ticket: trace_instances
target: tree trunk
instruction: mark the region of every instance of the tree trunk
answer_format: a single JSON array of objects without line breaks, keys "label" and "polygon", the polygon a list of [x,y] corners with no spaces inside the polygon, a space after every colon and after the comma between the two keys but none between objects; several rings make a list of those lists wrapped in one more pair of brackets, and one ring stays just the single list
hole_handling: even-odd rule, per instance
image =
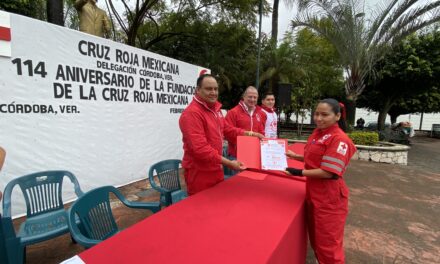
[{"label": "tree trunk", "polygon": [[[385,123],[387,115],[393,104],[390,99],[389,99],[385,101],[383,107],[379,112],[377,127],[378,131],[381,131],[385,129]],[[397,115],[396,118],[397,120]]]},{"label": "tree trunk", "polygon": [[292,114],[292,111],[289,109],[287,109],[285,113],[285,119],[286,117],[285,122],[286,124],[290,123],[290,118]]},{"label": "tree trunk", "polygon": [[63,7],[63,5],[64,1],[60,0],[47,0],[46,6],[47,12],[47,18],[48,22],[62,26],[64,26]]},{"label": "tree trunk", "polygon": [[380,131],[384,130],[385,126],[385,124],[387,113],[387,112],[383,110],[379,112],[377,127],[377,130]]},{"label": "tree trunk", "polygon": [[351,127],[354,126],[355,122],[356,108],[356,99],[353,99],[353,97],[347,95],[345,104],[346,116],[346,124]]},{"label": "tree trunk", "polygon": [[395,114],[389,113],[391,121],[391,124],[393,124],[397,122],[397,117],[398,119],[399,114]]},{"label": "tree trunk", "polygon": [[138,25],[133,25],[135,24],[131,25],[129,30],[127,34],[127,41],[126,43],[127,45],[135,47],[136,43],[136,41]]},{"label": "tree trunk", "polygon": [[346,72],[348,75],[345,79],[346,105],[346,123],[348,127],[353,127],[355,124],[356,106],[356,102],[359,96],[363,91],[365,87],[365,84],[359,69],[356,67],[351,67],[351,65],[349,70],[348,68]]},{"label": "tree trunk", "polygon": [[279,4],[279,0],[274,0],[273,6],[272,19],[272,26],[271,39],[275,46],[275,48],[277,43],[278,29],[278,18]]},{"label": "tree trunk", "polygon": [[269,84],[268,91],[272,91],[276,96],[277,100],[278,99],[280,95],[279,94],[279,76],[276,74],[269,79]]}]

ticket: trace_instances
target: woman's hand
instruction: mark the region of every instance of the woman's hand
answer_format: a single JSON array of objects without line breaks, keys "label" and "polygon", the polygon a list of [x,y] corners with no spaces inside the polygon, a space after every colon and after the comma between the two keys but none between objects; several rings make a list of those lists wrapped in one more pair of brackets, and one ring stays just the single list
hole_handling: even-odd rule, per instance
[{"label": "woman's hand", "polygon": [[293,159],[302,161],[304,157],[303,156],[296,153],[290,150],[289,150],[284,154],[288,157]]},{"label": "woman's hand", "polygon": [[302,177],[303,175],[303,171],[302,169],[292,168],[286,168],[286,174],[290,174],[290,175]]}]

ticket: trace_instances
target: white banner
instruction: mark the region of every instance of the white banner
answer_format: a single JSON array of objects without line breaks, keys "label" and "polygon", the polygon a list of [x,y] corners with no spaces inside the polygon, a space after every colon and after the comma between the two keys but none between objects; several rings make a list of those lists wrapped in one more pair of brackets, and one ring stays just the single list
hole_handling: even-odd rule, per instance
[{"label": "white banner", "polygon": [[[10,180],[23,175],[44,170],[68,170],[76,175],[83,191],[105,185],[122,185],[146,177],[149,167],[156,162],[166,159],[181,159],[183,152],[178,121],[180,114],[192,99],[196,80],[200,72],[206,69],[125,45],[40,21],[0,11],[0,20],[10,26],[10,42],[3,38],[3,46],[10,46],[12,53],[0,55],[0,144],[7,152],[6,162],[0,174],[0,185],[1,191]],[[13,208],[20,208],[15,214],[24,212],[24,202],[13,199]],[[65,200],[74,197],[72,188],[65,187]]]}]

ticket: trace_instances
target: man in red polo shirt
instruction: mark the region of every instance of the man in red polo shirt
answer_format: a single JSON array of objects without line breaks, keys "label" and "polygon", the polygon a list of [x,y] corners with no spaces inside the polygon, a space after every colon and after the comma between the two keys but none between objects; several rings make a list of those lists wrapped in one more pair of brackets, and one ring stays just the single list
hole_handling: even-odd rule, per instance
[{"label": "man in red polo shirt", "polygon": [[[230,125],[234,127],[243,129],[254,132],[255,136],[260,138],[264,138],[265,129],[266,115],[262,112],[261,108],[257,106],[258,96],[258,91],[254,86],[249,86],[245,91],[243,95],[243,99],[239,103],[239,104],[229,111],[226,116],[226,122]],[[237,157],[236,137],[228,140],[228,155],[232,157]]]},{"label": "man in red polo shirt", "polygon": [[224,180],[223,169],[223,165],[235,170],[242,170],[246,168],[240,161],[234,160],[230,160],[222,156],[223,138],[231,139],[241,135],[254,136],[253,132],[230,126],[225,122],[221,110],[221,104],[217,101],[218,95],[218,85],[216,80],[211,74],[206,74],[199,77],[197,81],[196,93],[191,103],[183,112],[179,120],[179,126],[182,132],[184,153],[182,165],[185,170],[184,174],[187,187],[188,194],[191,195],[211,187]]}]

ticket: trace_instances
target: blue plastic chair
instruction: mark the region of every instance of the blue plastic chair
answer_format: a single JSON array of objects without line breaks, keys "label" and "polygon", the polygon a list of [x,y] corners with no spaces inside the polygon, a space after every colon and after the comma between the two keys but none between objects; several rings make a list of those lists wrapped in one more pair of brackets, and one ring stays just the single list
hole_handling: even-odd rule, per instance
[{"label": "blue plastic chair", "polygon": [[112,192],[125,206],[132,208],[152,210],[154,213],[160,211],[160,202],[133,202],[129,201],[121,194],[119,190],[112,186],[105,186],[91,190],[78,199],[70,208],[68,214],[68,223],[71,234],[75,241],[86,248],[89,248],[114,235],[119,232],[119,230],[112,213],[109,196]]},{"label": "blue plastic chair", "polygon": [[[0,224],[0,263],[6,263],[6,264],[10,263],[8,258],[6,246],[4,233],[2,224],[1,226]],[[0,221],[2,221],[1,214],[0,215]]]},{"label": "blue plastic chair", "polygon": [[[74,185],[74,191],[79,198],[83,193],[75,176],[71,173],[67,171],[44,171],[23,176],[15,179],[7,184],[4,191],[2,227],[4,232],[6,247],[14,263],[20,263],[25,262],[26,256],[26,246],[44,241],[61,235],[69,232],[67,221],[67,213],[64,208],[62,197],[62,189],[64,177],[68,177]],[[11,198],[13,189],[17,184],[20,188],[25,200],[27,211],[27,215],[26,219],[20,226],[18,233],[15,232],[11,217]]]},{"label": "blue plastic chair", "polygon": [[163,206],[168,206],[181,200],[187,197],[187,193],[181,189],[180,181],[179,176],[179,166],[182,162],[179,160],[171,159],[169,160],[165,160],[157,163],[152,166],[151,167],[148,174],[149,181],[152,188],[160,192],[160,201]]},{"label": "blue plastic chair", "polygon": [[[16,250],[20,245],[20,239],[15,237],[14,229],[11,221],[5,221],[0,213],[0,263],[5,264],[19,263],[23,261],[23,253]],[[9,238],[8,243],[6,243],[7,239],[6,238],[9,234]],[[8,226],[8,228],[4,227]]]},{"label": "blue plastic chair", "polygon": [[[13,262],[9,260],[9,256],[8,251],[6,247],[6,240],[4,228],[2,215],[0,213],[0,263],[4,264],[8,264]],[[2,194],[1,190],[0,193],[0,199],[1,201]],[[1,168],[1,163],[0,166]]]}]

